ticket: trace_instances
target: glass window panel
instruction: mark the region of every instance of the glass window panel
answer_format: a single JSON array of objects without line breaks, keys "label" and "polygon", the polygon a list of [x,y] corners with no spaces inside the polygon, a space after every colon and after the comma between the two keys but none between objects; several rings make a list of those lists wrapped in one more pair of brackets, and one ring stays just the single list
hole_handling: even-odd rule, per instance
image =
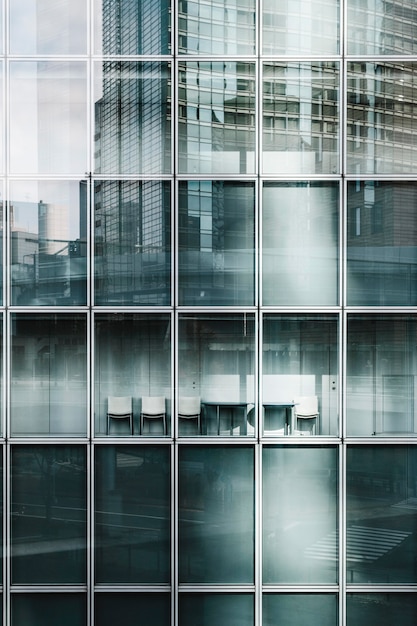
[{"label": "glass window panel", "polygon": [[197,62],[181,63],[179,67],[179,119],[178,123],[179,143],[179,172],[184,173],[210,173],[233,174],[255,173],[255,67],[252,63],[229,61],[231,62]]},{"label": "glass window panel", "polygon": [[231,626],[252,626],[254,623],[254,600],[252,595],[246,594],[194,593],[192,594],[181,594],[179,598],[179,610],[181,626],[195,626],[195,624],[204,624],[204,626],[218,626],[219,624]]},{"label": "glass window panel", "polygon": [[96,173],[115,174],[165,174],[171,172],[171,157],[170,64],[163,62],[149,62],[105,61],[94,65],[95,77],[94,99],[95,103],[95,169]]},{"label": "glass window panel", "polygon": [[154,626],[167,626],[171,623],[170,619],[170,594],[166,593],[130,593],[95,593],[95,603],[94,622],[95,626],[113,626],[121,622],[124,626],[138,626],[138,623],[147,624]]},{"label": "glass window panel", "polygon": [[83,0],[62,0],[58,2],[54,0],[13,0],[10,4],[10,49],[12,54],[27,55],[37,54],[41,55],[50,54],[82,54],[87,52],[87,10],[88,4]]},{"label": "glass window panel", "polygon": [[263,594],[262,622],[263,626],[275,626],[278,624],[285,624],[285,626],[310,626],[313,624],[319,624],[322,626],[335,626],[338,622],[338,597],[334,594]]},{"label": "glass window panel", "polygon": [[287,54],[291,55],[308,54],[316,55],[337,54],[339,47],[339,0],[311,0],[307,2],[278,2],[274,0],[264,0],[262,20],[263,26],[262,34],[263,38],[263,51],[264,55],[275,54]]},{"label": "glass window panel", "polygon": [[254,247],[255,243],[254,218],[255,193],[253,184],[221,181],[194,181],[179,183],[179,303],[187,305],[250,305],[254,303]]},{"label": "glass window panel", "polygon": [[[86,451],[83,446],[65,445],[13,446],[11,461],[11,486],[12,584],[62,584],[86,582]],[[19,624],[27,624],[24,619]]]},{"label": "glass window panel", "polygon": [[417,449],[413,446],[377,445],[379,446],[350,446],[347,451],[347,582],[355,584],[384,583],[417,583],[416,559],[417,551],[416,529],[417,525]]},{"label": "glass window panel", "polygon": [[347,375],[347,434],[358,436],[376,436],[393,435],[413,436],[417,434],[416,386],[417,374],[416,348],[417,340],[417,319],[413,316],[395,316],[389,315],[367,316],[348,316]]},{"label": "glass window panel", "polygon": [[112,181],[95,181],[94,188],[95,286],[95,303],[102,305],[166,305],[170,303],[171,239],[171,210],[170,183],[166,181]]},{"label": "glass window panel", "polygon": [[30,62],[23,61],[10,63],[10,165],[11,173],[41,174],[63,174],[84,173],[87,168],[87,87],[86,64],[81,62],[48,61]]},{"label": "glass window panel", "polygon": [[417,606],[415,594],[407,593],[386,593],[351,594],[347,594],[347,626],[366,626],[370,624],[378,624],[378,626],[391,626],[396,623],[400,622],[402,626],[414,626],[417,622]]},{"label": "glass window panel", "polygon": [[137,55],[168,54],[170,50],[170,0],[146,0],[136,1],[114,0],[110,2],[103,0],[95,0],[94,6],[95,10],[94,19],[95,50],[96,54],[113,55]]},{"label": "glass window panel", "polygon": [[201,421],[179,418],[179,434],[186,436],[204,435],[215,436],[253,436],[255,423],[255,380],[254,376],[255,340],[254,316],[250,314],[216,315],[182,315],[179,320],[179,398],[180,410],[183,398],[197,398],[201,405]]},{"label": "glass window panel", "polygon": [[417,54],[417,12],[413,0],[404,0],[392,2],[376,2],[372,0],[365,1],[361,0],[349,0],[347,7],[347,39],[348,53],[355,55],[384,55]]},{"label": "glass window panel", "polygon": [[387,173],[391,174],[416,173],[417,137],[415,131],[415,113],[417,97],[417,64],[394,62],[381,64],[352,62],[348,64],[347,85],[347,169],[349,173],[362,174]]},{"label": "glass window panel", "polygon": [[348,279],[348,305],[415,305],[417,301],[417,249],[416,244],[417,222],[417,186],[411,182],[367,181],[348,183],[347,265]]},{"label": "glass window panel", "polygon": [[339,172],[339,65],[334,62],[304,62],[302,63],[266,63],[263,69],[263,130],[262,153],[263,173],[268,174],[333,174]]},{"label": "glass window panel", "polygon": [[244,55],[252,55],[255,51],[255,0],[190,0],[186,1],[182,0],[179,4],[179,52],[195,54]]},{"label": "glass window panel", "polygon": [[22,594],[18,593],[11,596],[11,626],[55,626],[58,624],[61,626],[87,626],[87,608],[85,595],[77,593],[66,594],[60,593],[29,593]]},{"label": "glass window panel", "polygon": [[11,324],[11,431],[14,436],[81,436],[86,434],[87,398],[87,360],[86,337],[86,319],[84,315],[30,314],[12,315]]},{"label": "glass window panel", "polygon": [[11,181],[10,186],[9,215],[11,250],[12,303],[16,305],[81,305],[86,303],[87,209],[87,184],[85,180],[75,181]]},{"label": "glass window panel", "polygon": [[[101,435],[109,434],[113,436],[120,435],[124,436],[132,434],[164,435],[164,425],[167,435],[170,431],[171,397],[171,345],[170,341],[171,329],[170,317],[166,315],[105,314],[95,316],[95,424],[96,434]],[[112,418],[108,417],[109,409],[109,397],[126,397],[131,404],[132,420]],[[165,419],[140,418],[144,397],[161,397],[165,410]]]},{"label": "glass window panel", "polygon": [[278,436],[285,435],[305,436],[318,435],[338,435],[338,390],[339,386],[338,365],[338,320],[336,316],[313,315],[282,315],[272,314],[264,316],[263,337],[264,344],[263,350],[262,401],[263,405],[264,435]]},{"label": "glass window panel", "polygon": [[[170,451],[168,447],[123,445],[96,447],[95,462],[95,574],[96,583],[170,583]],[[134,596],[137,604],[140,597]]]},{"label": "glass window panel", "polygon": [[306,584],[336,583],[338,576],[338,461],[337,448],[301,446],[276,446],[263,448],[263,584],[278,584],[283,583]]},{"label": "glass window panel", "polygon": [[190,447],[179,448],[179,579],[181,583],[253,583],[254,577],[254,461],[252,448],[234,446]]},{"label": "glass window panel", "polygon": [[262,223],[262,296],[264,305],[331,305],[338,303],[339,188],[337,183],[310,182],[282,183],[264,183],[263,192]]}]

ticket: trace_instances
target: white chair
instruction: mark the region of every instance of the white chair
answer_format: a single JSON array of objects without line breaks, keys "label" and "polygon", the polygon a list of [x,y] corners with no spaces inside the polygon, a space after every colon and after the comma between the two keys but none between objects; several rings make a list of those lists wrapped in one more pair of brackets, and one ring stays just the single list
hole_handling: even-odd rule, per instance
[{"label": "white chair", "polygon": [[163,432],[165,436],[167,433],[166,415],[165,402],[165,397],[161,396],[153,396],[149,397],[142,397],[141,405],[140,422],[140,431],[143,435],[144,424],[144,420],[147,419],[151,420],[156,419],[162,419],[163,423]]},{"label": "white chair", "polygon": [[[318,424],[319,419],[318,400],[317,396],[303,396],[294,398],[294,417],[296,428],[300,434],[309,433],[307,434],[315,435],[319,431]],[[307,430],[299,429],[299,423],[301,427],[302,424],[310,421],[311,420],[315,420],[311,424],[311,429]]]},{"label": "white chair", "polygon": [[201,432],[201,397],[193,397],[181,396],[179,399],[179,403],[178,418],[183,419],[189,420],[196,419],[197,421],[197,431],[200,436]]},{"label": "white chair", "polygon": [[108,399],[107,422],[107,434],[111,433],[110,432],[110,419],[120,420],[125,419],[129,419],[129,424],[130,432],[133,436],[133,421],[132,400],[132,396],[109,396]]}]

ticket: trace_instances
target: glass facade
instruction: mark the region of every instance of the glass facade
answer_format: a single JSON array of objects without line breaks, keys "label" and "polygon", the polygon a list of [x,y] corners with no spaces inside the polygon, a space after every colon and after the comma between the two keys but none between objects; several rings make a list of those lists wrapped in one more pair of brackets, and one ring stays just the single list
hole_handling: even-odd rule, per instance
[{"label": "glass facade", "polygon": [[0,0],[0,517],[1,523],[0,626],[137,626],[362,626],[415,625],[417,614],[417,8],[411,0]]}]

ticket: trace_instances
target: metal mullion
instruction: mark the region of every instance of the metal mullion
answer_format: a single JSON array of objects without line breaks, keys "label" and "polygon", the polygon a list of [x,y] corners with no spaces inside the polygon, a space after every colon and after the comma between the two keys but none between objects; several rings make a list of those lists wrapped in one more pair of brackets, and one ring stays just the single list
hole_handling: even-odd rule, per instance
[{"label": "metal mullion", "polygon": [[178,626],[179,622],[179,613],[178,609],[179,599],[179,447],[178,442],[171,443],[171,509],[172,513],[171,526],[171,626]]}]

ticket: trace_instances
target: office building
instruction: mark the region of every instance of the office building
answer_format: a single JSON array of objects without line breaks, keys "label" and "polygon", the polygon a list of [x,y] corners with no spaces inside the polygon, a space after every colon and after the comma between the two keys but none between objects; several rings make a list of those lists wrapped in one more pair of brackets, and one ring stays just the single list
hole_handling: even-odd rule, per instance
[{"label": "office building", "polygon": [[417,7],[409,0],[5,0],[0,5],[1,94],[0,138],[1,210],[1,384],[2,518],[1,623],[5,626],[224,626],[415,626],[417,619]]}]

